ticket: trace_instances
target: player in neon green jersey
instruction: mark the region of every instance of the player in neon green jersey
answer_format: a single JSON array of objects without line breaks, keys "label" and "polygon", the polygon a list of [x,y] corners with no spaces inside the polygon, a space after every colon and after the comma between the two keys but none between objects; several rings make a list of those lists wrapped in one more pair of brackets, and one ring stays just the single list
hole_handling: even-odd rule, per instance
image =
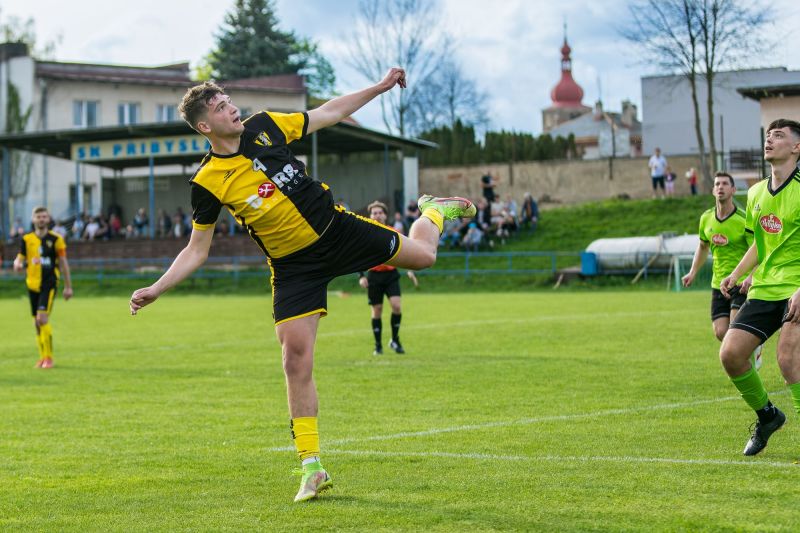
[{"label": "player in neon green jersey", "polygon": [[[725,297],[719,289],[721,280],[731,273],[752,243],[752,234],[745,231],[745,212],[734,204],[733,199],[736,189],[732,176],[724,172],[717,172],[714,181],[713,195],[717,201],[715,207],[707,210],[700,216],[699,231],[699,243],[694,255],[691,269],[682,279],[683,286],[689,287],[706,261],[710,250],[713,256],[713,274],[711,282],[712,293],[711,304],[711,316],[714,332],[718,340],[722,341],[729,326],[746,299],[746,293],[752,279],[744,277],[738,281],[740,285],[733,289],[734,294],[729,298]],[[756,369],[761,366],[761,350],[759,346],[753,355]]]},{"label": "player in neon green jersey", "polygon": [[746,302],[737,315],[723,341],[719,356],[724,368],[745,401],[758,414],[752,434],[744,450],[744,455],[755,455],[765,448],[771,435],[783,426],[787,417],[770,400],[759,374],[750,366],[750,353],[780,329],[777,351],[778,366],[790,390],[795,409],[800,415],[800,209],[800,170],[797,165],[800,157],[800,122],[780,118],[769,125],[764,146],[764,157],[771,165],[771,176],[754,185],[748,192],[746,230],[753,232],[754,242],[732,273],[720,283],[722,293],[729,295],[740,277],[757,266]]}]

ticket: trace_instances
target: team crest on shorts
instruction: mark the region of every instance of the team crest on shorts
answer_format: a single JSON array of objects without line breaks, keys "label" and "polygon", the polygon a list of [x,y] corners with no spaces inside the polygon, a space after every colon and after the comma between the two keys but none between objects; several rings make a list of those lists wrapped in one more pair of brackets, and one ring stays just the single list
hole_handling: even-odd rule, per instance
[{"label": "team crest on shorts", "polygon": [[720,246],[724,246],[728,244],[728,238],[723,234],[721,234],[717,233],[712,236],[711,240],[715,245]]},{"label": "team crest on shorts", "polygon": [[265,182],[260,185],[257,192],[258,196],[262,198],[268,198],[272,196],[275,190],[275,185],[269,182]]},{"label": "team crest on shorts", "polygon": [[781,232],[783,226],[781,221],[778,217],[771,213],[768,215],[762,216],[759,220],[760,225],[767,233],[776,234]]}]

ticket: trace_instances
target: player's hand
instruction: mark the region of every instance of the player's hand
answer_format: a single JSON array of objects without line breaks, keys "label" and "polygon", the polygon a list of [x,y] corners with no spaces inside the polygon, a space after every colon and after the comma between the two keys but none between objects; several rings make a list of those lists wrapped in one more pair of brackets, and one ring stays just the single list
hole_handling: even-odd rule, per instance
[{"label": "player's hand", "polygon": [[145,306],[153,302],[159,297],[159,292],[151,286],[136,290],[132,295],[129,303],[131,315],[136,315],[139,310]]},{"label": "player's hand", "polygon": [[24,269],[24,265],[23,261],[22,261],[18,259],[18,258],[14,260],[13,265],[13,270],[16,272],[20,272]]},{"label": "player's hand", "polygon": [[65,287],[63,291],[63,297],[65,301],[69,300],[73,295],[73,289],[70,287]]},{"label": "player's hand", "polygon": [[788,310],[786,316],[784,317],[784,321],[789,321],[794,324],[800,324],[800,289],[798,289],[792,296],[789,300],[788,306]]},{"label": "player's hand", "polygon": [[392,67],[387,73],[383,80],[378,84],[382,92],[388,91],[397,85],[404,89],[406,88],[406,83],[405,70],[398,67]]},{"label": "player's hand", "polygon": [[752,285],[753,279],[753,277],[752,272],[742,283],[740,286],[739,291],[740,294],[747,294],[747,293]]},{"label": "player's hand", "polygon": [[682,283],[683,287],[690,287],[693,282],[696,275],[696,274],[690,271],[689,273],[682,277]]},{"label": "player's hand", "polygon": [[363,276],[359,278],[359,284],[362,288],[366,289],[367,287],[368,289],[369,283],[367,279],[366,276]]},{"label": "player's hand", "polygon": [[407,274],[408,276],[411,280],[415,288],[418,288],[419,286],[418,278],[416,276],[412,271],[408,271]]},{"label": "player's hand", "polygon": [[731,297],[730,291],[736,286],[736,278],[732,276],[725,277],[720,283],[720,290],[726,298],[730,299]]}]

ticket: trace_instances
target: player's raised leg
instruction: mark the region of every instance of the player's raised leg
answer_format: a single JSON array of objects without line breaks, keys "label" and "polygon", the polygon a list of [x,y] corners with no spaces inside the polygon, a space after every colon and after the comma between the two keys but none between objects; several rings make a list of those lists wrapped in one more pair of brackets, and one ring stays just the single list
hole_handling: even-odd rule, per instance
[{"label": "player's raised leg", "polygon": [[408,237],[401,235],[401,246],[399,251],[387,264],[398,267],[416,270],[432,267],[435,263],[438,245],[444,221],[459,218],[470,218],[476,215],[476,208],[470,200],[459,197],[436,197],[429,195],[424,195],[417,201],[421,214],[420,218],[411,226]]},{"label": "player's raised leg", "polygon": [[756,455],[765,448],[770,437],[773,433],[782,427],[785,422],[785,415],[775,406],[771,403],[760,376],[756,370],[751,364],[750,357],[757,346],[765,341],[758,336],[742,329],[729,329],[724,338],[720,351],[720,359],[726,372],[748,406],[755,411],[758,418],[750,438],[743,451],[744,455]]},{"label": "player's raised leg", "polygon": [[280,323],[276,327],[276,333],[282,347],[283,365],[286,381],[289,410],[291,419],[290,426],[293,440],[302,464],[302,476],[300,488],[295,498],[296,503],[314,498],[322,491],[332,487],[332,482],[330,477],[321,465],[319,437],[317,420],[318,406],[317,392],[313,378],[313,352],[320,314],[314,314]]}]

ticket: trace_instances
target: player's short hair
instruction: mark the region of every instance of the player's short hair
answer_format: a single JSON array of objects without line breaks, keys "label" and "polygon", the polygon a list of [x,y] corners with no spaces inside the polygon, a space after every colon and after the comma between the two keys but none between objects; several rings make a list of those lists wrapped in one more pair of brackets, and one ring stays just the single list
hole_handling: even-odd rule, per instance
[{"label": "player's short hair", "polygon": [[204,117],[208,110],[209,101],[219,94],[224,94],[224,89],[211,81],[207,81],[201,84],[196,85],[188,89],[184,95],[179,106],[179,111],[183,119],[196,131],[198,122]]},{"label": "player's short hair", "polygon": [[37,206],[32,209],[32,217],[39,213],[44,212],[49,214],[47,207],[43,206]]},{"label": "player's short hair", "polygon": [[388,206],[384,203],[379,201],[375,201],[373,202],[367,206],[367,209],[368,213],[371,213],[372,209],[377,207],[383,210],[384,214],[388,217]]},{"label": "player's short hair", "polygon": [[728,173],[723,171],[717,171],[715,174],[715,178],[720,177],[727,178],[732,186],[736,187],[735,186],[734,178]]}]

